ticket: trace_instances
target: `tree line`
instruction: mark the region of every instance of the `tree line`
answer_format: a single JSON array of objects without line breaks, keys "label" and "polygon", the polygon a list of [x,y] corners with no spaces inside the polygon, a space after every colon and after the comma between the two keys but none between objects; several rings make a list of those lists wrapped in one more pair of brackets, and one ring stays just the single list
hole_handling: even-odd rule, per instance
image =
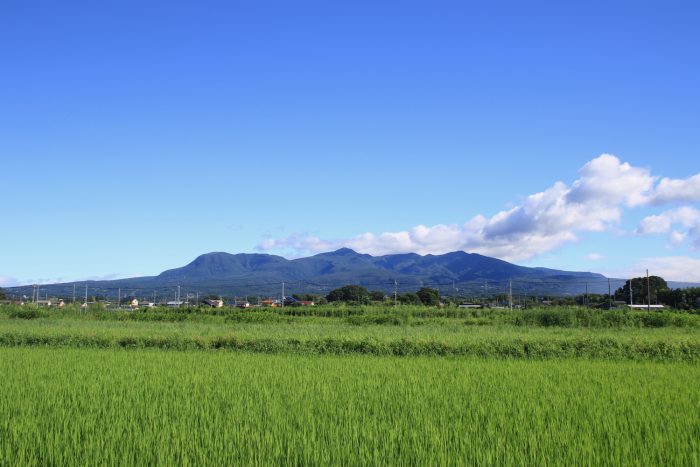
[{"label": "tree line", "polygon": [[[677,309],[687,310],[700,308],[700,287],[670,289],[666,280],[658,276],[634,278],[625,282],[625,284],[614,291],[611,296],[604,294],[586,294],[570,297],[539,297],[540,301],[545,301],[555,305],[585,305],[605,307],[609,306],[612,301],[628,304],[662,304]],[[358,285],[347,285],[331,291],[327,296],[310,295],[294,298],[317,301],[315,303],[331,302],[341,302],[355,304],[366,304],[379,302],[392,301],[394,297],[378,290],[370,291],[366,287]],[[442,303],[459,303],[461,298],[448,296],[440,296],[438,290],[427,287],[423,287],[416,292],[397,294],[396,300],[399,304],[414,305],[436,306]],[[502,302],[508,302],[508,297],[503,294],[485,298]]]},{"label": "tree line", "polygon": [[[374,302],[385,302],[389,297],[384,292],[379,290],[369,291],[366,287],[358,285],[347,285],[333,290],[325,297],[328,302],[341,302],[357,304],[368,304]],[[440,302],[439,292],[435,289],[424,287],[414,293],[403,293],[396,296],[397,302],[401,304],[414,305],[437,306]]]},{"label": "tree line", "polygon": [[692,309],[700,307],[700,287],[681,288],[673,289],[669,288],[667,282],[662,278],[658,276],[650,276],[649,278],[641,277],[626,281],[625,285],[615,291],[616,300],[624,301],[630,304],[630,287],[631,289],[631,299],[634,304],[663,304],[678,309]]}]

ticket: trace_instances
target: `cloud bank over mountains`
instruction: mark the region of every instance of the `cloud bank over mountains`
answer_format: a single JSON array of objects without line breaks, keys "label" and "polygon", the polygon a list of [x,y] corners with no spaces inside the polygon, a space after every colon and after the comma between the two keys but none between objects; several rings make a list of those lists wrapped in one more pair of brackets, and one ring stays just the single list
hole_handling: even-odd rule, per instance
[{"label": "cloud bank over mountains", "polygon": [[654,175],[646,168],[633,166],[610,154],[603,154],[584,165],[579,171],[579,178],[570,185],[558,182],[541,192],[530,195],[519,205],[491,216],[476,215],[462,225],[418,225],[406,231],[361,234],[351,238],[331,240],[309,235],[296,234],[280,239],[267,238],[256,246],[257,251],[282,250],[293,251],[299,254],[309,254],[349,247],[359,252],[377,255],[400,253],[439,254],[460,250],[488,255],[510,261],[524,261],[576,240],[578,233],[612,231],[618,229],[624,209],[649,208],[671,205],[685,204],[645,218],[635,232],[640,235],[662,234],[669,235],[669,241],[675,245],[688,241],[696,248],[700,248],[700,211],[688,205],[700,201],[700,173],[685,179],[662,178]]}]

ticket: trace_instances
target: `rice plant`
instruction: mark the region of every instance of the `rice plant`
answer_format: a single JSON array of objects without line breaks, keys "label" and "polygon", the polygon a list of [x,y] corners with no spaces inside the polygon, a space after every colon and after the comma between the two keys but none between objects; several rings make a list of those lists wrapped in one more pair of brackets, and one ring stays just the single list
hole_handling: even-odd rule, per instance
[{"label": "rice plant", "polygon": [[621,362],[570,359],[544,361],[344,356],[265,355],[242,353],[179,352],[78,349],[0,348],[0,465],[248,465],[698,465],[700,448],[699,390],[700,368],[697,364]]}]

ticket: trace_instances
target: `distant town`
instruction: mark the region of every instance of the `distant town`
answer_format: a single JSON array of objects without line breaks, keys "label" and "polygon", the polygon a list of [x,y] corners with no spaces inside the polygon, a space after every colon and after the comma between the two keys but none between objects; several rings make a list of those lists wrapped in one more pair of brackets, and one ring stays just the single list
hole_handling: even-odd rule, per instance
[{"label": "distant town", "polygon": [[360,285],[347,285],[333,290],[327,294],[295,294],[274,296],[242,296],[202,295],[198,292],[186,292],[181,295],[179,286],[171,299],[157,298],[155,291],[152,298],[143,295],[122,294],[120,290],[114,298],[97,295],[89,295],[86,287],[84,297],[74,295],[70,298],[51,296],[36,286],[31,296],[0,292],[0,305],[27,305],[59,309],[69,305],[78,306],[82,309],[91,308],[130,310],[157,308],[234,308],[245,309],[299,307],[307,307],[319,305],[354,305],[395,306],[402,305],[469,308],[514,309],[554,306],[580,306],[602,309],[641,309],[654,310],[666,308],[681,309],[700,309],[700,288],[695,287],[671,289],[663,278],[652,276],[648,278],[640,277],[627,282],[621,287],[607,294],[589,293],[569,297],[504,293],[467,297],[441,293],[436,289],[425,286],[414,292],[388,294],[380,290],[370,290]]}]

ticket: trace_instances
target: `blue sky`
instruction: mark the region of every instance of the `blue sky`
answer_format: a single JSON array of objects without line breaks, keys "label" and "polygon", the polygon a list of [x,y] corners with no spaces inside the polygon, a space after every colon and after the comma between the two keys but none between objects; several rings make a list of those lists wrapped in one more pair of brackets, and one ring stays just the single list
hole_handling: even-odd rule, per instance
[{"label": "blue sky", "polygon": [[[0,182],[4,229],[0,249],[0,285],[154,274],[186,263],[201,253],[212,251],[278,253],[292,258],[344,245],[375,254],[409,251],[436,253],[457,249],[481,252],[524,264],[626,275],[643,273],[644,267],[673,278],[700,281],[699,228],[700,173],[700,64],[700,9],[695,2],[443,2],[6,2],[0,6],[0,157],[4,174]],[[547,202],[527,197],[544,192],[552,196]]]}]

